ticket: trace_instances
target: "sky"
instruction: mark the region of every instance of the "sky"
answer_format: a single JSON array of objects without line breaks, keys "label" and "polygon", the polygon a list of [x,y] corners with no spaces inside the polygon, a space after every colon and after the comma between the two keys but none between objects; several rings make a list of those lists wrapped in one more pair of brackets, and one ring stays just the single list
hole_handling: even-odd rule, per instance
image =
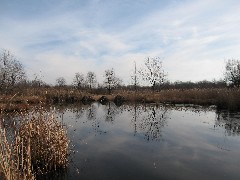
[{"label": "sky", "polygon": [[193,81],[210,80],[223,78],[224,69],[226,61],[233,58],[240,59],[240,1],[233,0],[120,0],[28,0],[0,0],[0,49],[6,49],[16,56],[24,66],[30,80],[36,75],[46,82],[54,85],[57,77],[64,77],[70,85],[76,72],[80,72],[86,75],[89,70],[95,72],[100,83],[104,80],[104,70],[113,68],[117,76],[121,78],[125,84],[130,84],[135,60],[138,69],[144,66],[145,59],[149,57],[160,57],[169,81]]}]

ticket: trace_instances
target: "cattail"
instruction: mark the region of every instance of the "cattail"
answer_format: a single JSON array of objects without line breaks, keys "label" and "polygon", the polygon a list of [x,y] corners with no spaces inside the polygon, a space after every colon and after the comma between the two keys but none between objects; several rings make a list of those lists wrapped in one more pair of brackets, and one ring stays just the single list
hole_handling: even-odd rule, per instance
[{"label": "cattail", "polygon": [[[14,143],[12,144],[7,141],[5,129],[0,127],[0,170],[4,175],[6,180],[11,179],[12,180],[19,179],[28,179],[32,180],[36,178],[34,174],[45,174],[49,172],[54,170],[58,170],[58,168],[66,168],[67,164],[68,152],[68,146],[69,142],[66,131],[62,127],[55,117],[53,112],[47,115],[43,110],[39,110],[28,114],[22,120],[18,125],[14,133],[15,137]],[[22,112],[21,116],[25,116]],[[16,126],[16,123],[13,124]]]}]

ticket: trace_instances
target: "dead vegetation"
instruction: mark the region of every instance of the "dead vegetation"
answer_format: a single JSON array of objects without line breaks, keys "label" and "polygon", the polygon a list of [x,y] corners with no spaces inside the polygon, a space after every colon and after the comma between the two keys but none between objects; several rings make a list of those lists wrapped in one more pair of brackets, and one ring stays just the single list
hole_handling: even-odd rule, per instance
[{"label": "dead vegetation", "polygon": [[124,97],[124,101],[127,102],[152,103],[183,104],[210,105],[215,105],[223,109],[236,110],[240,108],[240,88],[203,88],[181,89],[166,89],[158,91],[153,91],[145,89],[142,89],[138,91],[123,89],[117,89],[110,95],[105,91],[101,91],[93,90],[90,92],[86,90],[81,90],[73,88],[67,87],[51,87],[47,88],[37,88],[27,89],[20,93],[18,95],[11,99],[12,95],[5,95],[0,96],[0,110],[11,111],[16,110],[27,109],[32,106],[38,104],[45,105],[61,103],[81,103],[88,97],[93,101],[98,101],[103,95],[110,101],[114,101],[116,96],[120,96]]},{"label": "dead vegetation", "polygon": [[68,151],[69,140],[68,140],[66,131],[56,119],[53,112],[49,114],[41,110],[36,110],[26,115],[23,113],[18,115],[21,117],[25,117],[15,124],[14,122],[14,127],[15,131],[12,138],[6,136],[6,129],[5,129],[2,122],[0,129],[0,172],[2,172],[4,178],[8,180],[29,179],[35,179],[37,175],[47,174],[47,173],[61,169],[63,170],[66,168],[68,161],[67,161],[69,152]]}]

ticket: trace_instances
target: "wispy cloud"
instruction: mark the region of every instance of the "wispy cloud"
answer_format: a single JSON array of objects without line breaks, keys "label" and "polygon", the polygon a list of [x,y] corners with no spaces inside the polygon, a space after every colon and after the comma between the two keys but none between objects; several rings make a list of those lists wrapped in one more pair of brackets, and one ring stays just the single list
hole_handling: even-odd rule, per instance
[{"label": "wispy cloud", "polygon": [[113,67],[119,76],[123,78],[127,84],[130,80],[130,72],[133,67],[133,61],[137,61],[140,66],[147,56],[158,56],[163,57],[163,64],[171,80],[198,80],[218,78],[222,77],[225,58],[240,57],[239,45],[240,15],[239,11],[240,3],[236,1],[218,1],[214,0],[208,1],[148,1],[144,0],[134,1],[112,1],[92,0],[90,1],[47,1],[35,2],[29,1],[13,2],[4,1],[1,7],[0,32],[1,36],[0,47],[12,50],[26,66],[30,74],[41,70],[47,82],[54,83],[57,76],[65,76],[70,84],[75,72],[81,72],[85,73],[90,70],[96,72],[99,80],[103,80],[103,73],[105,69]]}]

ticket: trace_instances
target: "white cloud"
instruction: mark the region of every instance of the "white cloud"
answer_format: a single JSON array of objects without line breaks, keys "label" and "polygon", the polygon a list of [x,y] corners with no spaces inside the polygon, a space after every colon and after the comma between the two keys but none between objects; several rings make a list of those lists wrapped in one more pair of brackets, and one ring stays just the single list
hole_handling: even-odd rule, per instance
[{"label": "white cloud", "polygon": [[[105,69],[113,67],[119,76],[123,78],[125,83],[130,82],[130,73],[133,68],[133,61],[143,64],[144,59],[149,56],[159,56],[164,58],[163,64],[169,75],[169,80],[190,80],[194,81],[206,79],[221,78],[224,65],[224,60],[228,58],[240,58],[239,44],[240,16],[239,10],[240,3],[233,1],[213,1],[186,1],[167,4],[169,5],[157,8],[150,3],[144,1],[144,6],[137,4],[138,9],[133,9],[138,11],[133,15],[125,9],[118,9],[124,6],[114,2],[107,4],[100,2],[91,1],[91,3],[80,6],[69,5],[64,1],[59,5],[49,8],[53,10],[33,18],[20,19],[14,20],[6,14],[0,21],[1,27],[0,32],[1,36],[0,47],[12,50],[26,66],[30,74],[37,73],[41,70],[47,82],[54,83],[56,78],[63,75],[70,83],[75,72],[82,72],[93,71],[97,74],[99,81],[103,80],[103,74]],[[149,6],[147,13],[141,10],[145,6]],[[133,8],[131,5],[123,7]],[[126,23],[129,18],[131,23]],[[114,10],[108,10],[109,6]]]}]

